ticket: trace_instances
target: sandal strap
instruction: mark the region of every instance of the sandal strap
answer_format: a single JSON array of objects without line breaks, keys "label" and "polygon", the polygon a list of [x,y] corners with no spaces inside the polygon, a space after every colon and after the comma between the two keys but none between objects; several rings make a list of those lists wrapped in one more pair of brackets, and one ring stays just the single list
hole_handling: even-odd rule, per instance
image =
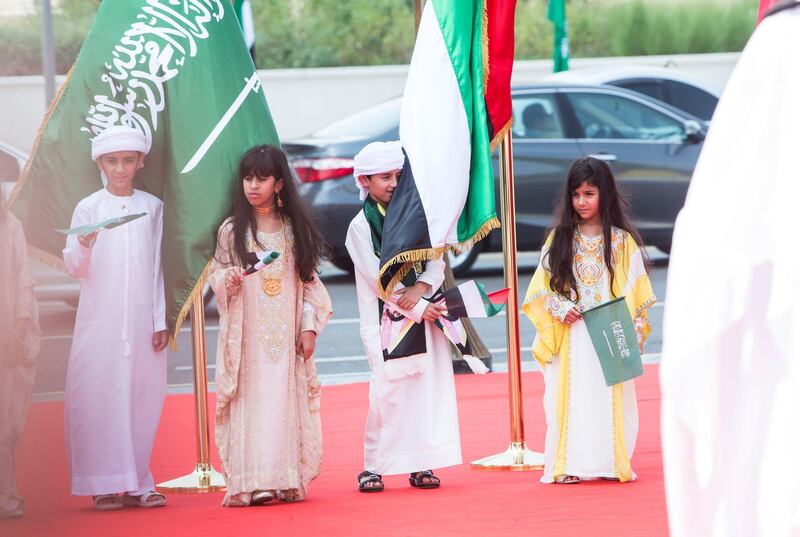
[{"label": "sandal strap", "polygon": [[410,477],[418,484],[422,484],[425,477],[429,478],[429,483],[432,483],[434,479],[436,483],[440,483],[440,479],[435,475],[432,470],[425,470],[421,471],[412,473]]},{"label": "sandal strap", "polygon": [[382,482],[382,476],[369,471],[365,471],[358,475],[358,481],[360,486],[369,482]]},{"label": "sandal strap", "polygon": [[158,492],[154,491],[147,491],[139,495],[128,494],[129,497],[133,499],[139,503],[144,505],[148,504],[150,499],[154,497],[158,498],[157,502],[161,500],[166,500],[166,497],[162,494]]}]

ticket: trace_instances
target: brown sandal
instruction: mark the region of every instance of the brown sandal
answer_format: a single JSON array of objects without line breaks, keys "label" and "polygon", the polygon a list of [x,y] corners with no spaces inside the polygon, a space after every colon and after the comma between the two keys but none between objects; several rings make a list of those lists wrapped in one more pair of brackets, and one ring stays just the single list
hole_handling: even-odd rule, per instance
[{"label": "brown sandal", "polygon": [[358,491],[366,493],[372,493],[384,491],[384,484],[382,481],[382,476],[378,474],[369,471],[365,471],[358,475]]},{"label": "brown sandal", "polygon": [[424,489],[431,489],[438,488],[441,483],[438,477],[434,475],[431,470],[426,470],[424,471],[411,473],[409,477],[409,482],[412,487]]}]

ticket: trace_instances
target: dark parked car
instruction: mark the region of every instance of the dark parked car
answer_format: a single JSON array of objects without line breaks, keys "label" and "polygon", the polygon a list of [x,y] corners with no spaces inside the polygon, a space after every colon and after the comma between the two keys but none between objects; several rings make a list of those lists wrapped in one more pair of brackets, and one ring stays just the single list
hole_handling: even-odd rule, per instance
[{"label": "dark parked car", "polygon": [[[684,202],[690,179],[705,136],[705,127],[699,119],[667,104],[634,92],[610,86],[550,84],[516,88],[512,91],[514,122],[514,158],[518,248],[522,250],[539,250],[546,230],[551,223],[554,201],[565,180],[567,170],[575,159],[589,155],[609,162],[622,188],[631,196],[631,212],[646,242],[668,253],[675,219]],[[342,269],[353,270],[343,245],[348,225],[360,207],[353,175],[352,157],[368,142],[398,139],[400,101],[396,98],[365,110],[322,129],[307,137],[284,144],[301,184],[301,192],[315,212],[326,239],[333,249],[332,262]],[[468,269],[481,251],[501,251],[501,233],[494,232],[471,250],[453,259],[453,269],[458,275]]]},{"label": "dark parked car", "polygon": [[553,74],[547,77],[547,82],[578,84],[608,84],[638,92],[676,107],[707,122],[711,120],[720,96],[719,92],[690,74],[672,67],[638,66],[621,66],[619,67],[603,67],[571,70]]}]

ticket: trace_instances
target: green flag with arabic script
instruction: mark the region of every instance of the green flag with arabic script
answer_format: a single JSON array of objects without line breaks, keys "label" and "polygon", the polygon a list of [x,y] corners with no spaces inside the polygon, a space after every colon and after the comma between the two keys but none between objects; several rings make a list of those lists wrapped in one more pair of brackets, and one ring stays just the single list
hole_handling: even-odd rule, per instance
[{"label": "green flag with arabic script", "polygon": [[68,228],[77,202],[102,187],[99,171],[90,155],[91,139],[111,125],[136,127],[152,140],[152,148],[133,185],[157,196],[164,202],[164,237],[162,245],[168,324],[174,337],[195,293],[201,293],[206,271],[214,252],[215,231],[229,210],[238,161],[245,151],[256,144],[280,143],[256,72],[230,0],[114,0],[101,3],[88,36],[67,79],[45,117],[30,158],[11,200],[11,210],[22,220],[32,256],[63,270],[61,254],[66,238],[55,230]]},{"label": "green flag with arabic script", "polygon": [[582,316],[594,348],[598,357],[607,386],[611,386],[631,379],[643,374],[643,367],[636,332],[625,299],[621,297],[583,312]]},{"label": "green flag with arabic script", "polygon": [[566,6],[566,0],[549,0],[548,4],[547,17],[553,24],[554,29],[553,70],[555,72],[565,71],[569,69],[569,45]]}]

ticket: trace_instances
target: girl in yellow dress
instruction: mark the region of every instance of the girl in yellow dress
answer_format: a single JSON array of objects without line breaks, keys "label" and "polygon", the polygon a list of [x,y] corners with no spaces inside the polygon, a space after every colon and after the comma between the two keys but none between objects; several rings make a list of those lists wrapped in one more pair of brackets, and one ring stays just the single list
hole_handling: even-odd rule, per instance
[{"label": "girl in yellow dress", "polygon": [[647,309],[656,301],[646,270],[647,260],[640,237],[624,212],[627,204],[618,191],[612,172],[605,162],[589,157],[575,161],[568,172],[567,182],[558,205],[554,225],[542,249],[540,262],[528,288],[523,310],[538,331],[531,351],[543,370],[545,383],[544,406],[547,428],[545,444],[545,468],[541,482],[575,484],[584,479],[606,478],[624,482],[637,478],[630,465],[638,430],[638,413],[634,381],[628,381],[608,387],[580,312],[624,296],[635,325],[641,348],[650,330]]}]

